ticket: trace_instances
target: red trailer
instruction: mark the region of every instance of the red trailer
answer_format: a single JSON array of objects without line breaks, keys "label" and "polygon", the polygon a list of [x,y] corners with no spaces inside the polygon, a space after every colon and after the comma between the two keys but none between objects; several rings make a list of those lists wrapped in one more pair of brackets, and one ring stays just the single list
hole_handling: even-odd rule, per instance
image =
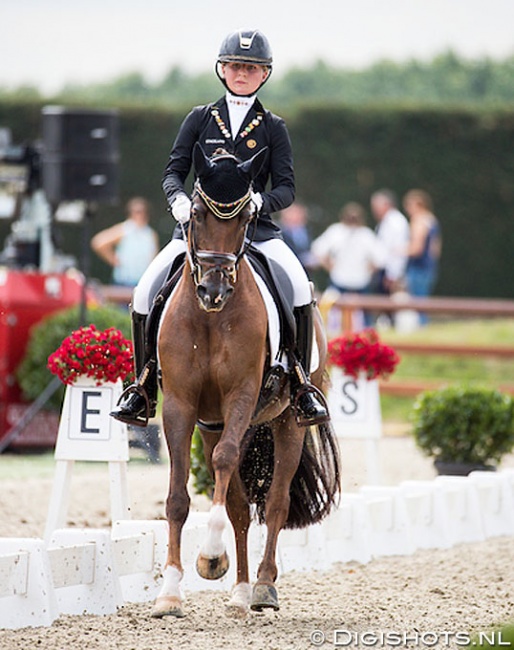
[{"label": "red trailer", "polygon": [[[0,268],[0,442],[19,421],[30,406],[21,396],[21,392],[15,376],[16,369],[24,355],[29,338],[31,327],[50,314],[79,303],[82,295],[82,275],[76,271],[64,273],[42,273]],[[58,414],[41,410],[10,446],[15,447],[52,447],[56,439],[59,420]]]}]

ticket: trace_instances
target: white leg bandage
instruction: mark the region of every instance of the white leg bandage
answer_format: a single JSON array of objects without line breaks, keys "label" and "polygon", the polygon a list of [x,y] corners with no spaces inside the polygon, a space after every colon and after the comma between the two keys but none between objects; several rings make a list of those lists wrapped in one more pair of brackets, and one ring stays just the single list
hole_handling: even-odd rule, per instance
[{"label": "white leg bandage", "polygon": [[169,566],[164,570],[163,579],[163,583],[158,597],[174,597],[182,599],[180,587],[180,582],[182,579],[183,574],[176,566]]},{"label": "white leg bandage", "polygon": [[208,531],[207,538],[201,549],[201,555],[208,558],[213,558],[221,556],[225,550],[225,545],[222,538],[223,532],[229,521],[225,506],[221,505],[212,505],[208,523]]}]

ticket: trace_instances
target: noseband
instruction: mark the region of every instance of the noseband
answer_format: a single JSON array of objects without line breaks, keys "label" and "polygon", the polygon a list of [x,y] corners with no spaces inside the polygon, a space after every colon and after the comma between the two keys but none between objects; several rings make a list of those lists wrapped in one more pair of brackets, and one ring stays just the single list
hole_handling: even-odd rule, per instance
[{"label": "noseband", "polygon": [[[191,273],[196,287],[211,274],[217,273],[232,284],[237,283],[237,272],[240,261],[251,244],[255,233],[256,220],[253,215],[245,225],[243,237],[239,251],[231,253],[197,249],[195,225],[194,219],[190,220],[189,227],[190,231],[189,236],[188,257],[191,268]],[[216,201],[207,195],[202,188],[199,180],[197,180],[194,187],[195,193],[200,196],[209,210],[219,220],[229,220],[237,216],[251,199],[252,184],[250,183],[247,193],[236,201],[229,203],[223,203]],[[253,221],[254,227],[251,238],[247,239],[248,226]]]}]

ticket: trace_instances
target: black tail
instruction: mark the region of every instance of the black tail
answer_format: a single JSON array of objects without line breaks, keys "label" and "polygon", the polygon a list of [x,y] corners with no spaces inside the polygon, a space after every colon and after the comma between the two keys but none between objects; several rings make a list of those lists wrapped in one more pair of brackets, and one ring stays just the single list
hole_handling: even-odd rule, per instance
[{"label": "black tail", "polygon": [[[321,521],[337,502],[340,491],[340,474],[339,451],[336,437],[331,424],[327,423],[316,427],[307,429],[299,465],[291,483],[290,490],[291,503],[285,528],[301,528]],[[259,523],[265,523],[265,511],[266,497],[272,480],[274,463],[274,447],[272,429],[268,423],[250,429],[246,434],[240,468],[240,474],[246,490],[249,501],[256,504]]]}]

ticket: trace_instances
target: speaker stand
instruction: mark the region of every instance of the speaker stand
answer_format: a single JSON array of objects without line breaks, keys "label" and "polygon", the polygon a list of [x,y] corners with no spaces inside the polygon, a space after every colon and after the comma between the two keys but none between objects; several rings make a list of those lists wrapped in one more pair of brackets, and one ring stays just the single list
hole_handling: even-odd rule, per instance
[{"label": "speaker stand", "polygon": [[95,202],[87,202],[82,227],[82,245],[80,269],[83,277],[82,279],[81,298],[79,314],[79,327],[87,325],[87,292],[91,269],[91,249],[90,245],[93,219],[97,211],[98,207]]}]

